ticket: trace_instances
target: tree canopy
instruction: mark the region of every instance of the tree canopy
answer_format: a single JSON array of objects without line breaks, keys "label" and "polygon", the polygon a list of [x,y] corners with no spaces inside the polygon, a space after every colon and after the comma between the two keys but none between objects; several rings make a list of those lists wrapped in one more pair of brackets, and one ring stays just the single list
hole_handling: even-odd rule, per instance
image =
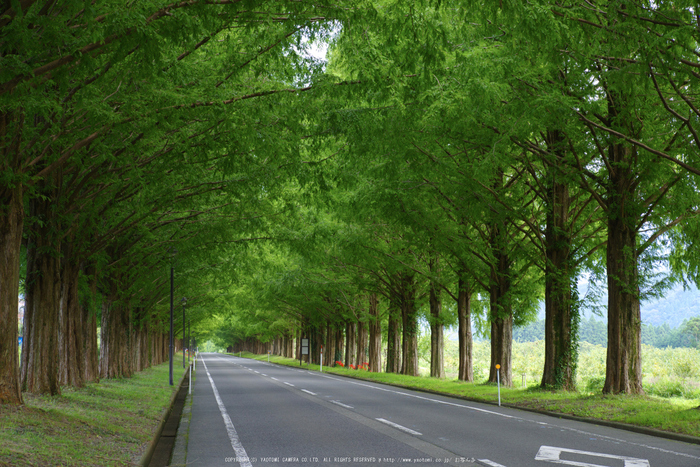
[{"label": "tree canopy", "polygon": [[[491,339],[491,382],[498,363],[503,384],[511,384],[510,358],[513,327],[534,321],[539,300],[545,302],[543,387],[574,388],[580,323],[577,277],[588,273],[607,289],[607,393],[642,393],[640,301],[660,296],[674,283],[699,282],[697,245],[700,208],[700,115],[696,103],[699,31],[693,5],[681,1],[523,2],[285,1],[98,2],[67,5],[53,0],[0,2],[0,245],[5,260],[0,267],[0,320],[8,325],[0,342],[0,401],[21,403],[21,390],[55,394],[65,385],[79,386],[95,378],[124,376],[164,358],[171,269],[178,304],[183,297],[195,338],[214,339],[227,346],[273,343],[288,354],[295,338],[308,337],[351,364],[416,375],[418,323],[429,322],[433,339],[431,374],[441,376],[442,326],[459,323],[461,380],[470,380],[472,321]],[[21,281],[27,302],[21,364],[17,358],[17,300]],[[315,59],[308,51],[320,42],[328,46],[327,60]]]}]

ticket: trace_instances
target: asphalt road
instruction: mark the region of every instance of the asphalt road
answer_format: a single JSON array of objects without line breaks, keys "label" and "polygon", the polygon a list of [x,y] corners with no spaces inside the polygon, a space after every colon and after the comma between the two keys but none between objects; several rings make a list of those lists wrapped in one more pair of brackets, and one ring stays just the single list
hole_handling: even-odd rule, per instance
[{"label": "asphalt road", "polygon": [[187,453],[187,466],[249,466],[410,465],[446,465],[506,467],[546,467],[554,464],[585,467],[700,467],[700,446],[574,421],[565,420],[512,409],[474,403],[330,375],[216,354],[200,354],[193,394]]}]

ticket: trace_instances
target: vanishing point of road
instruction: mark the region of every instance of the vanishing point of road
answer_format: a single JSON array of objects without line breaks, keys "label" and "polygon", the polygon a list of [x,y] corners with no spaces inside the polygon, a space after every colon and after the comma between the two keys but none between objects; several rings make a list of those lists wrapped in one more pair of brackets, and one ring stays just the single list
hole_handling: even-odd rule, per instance
[{"label": "vanishing point of road", "polygon": [[193,394],[186,461],[188,466],[286,466],[413,465],[450,465],[504,467],[547,467],[555,464],[582,467],[700,467],[700,446],[612,428],[403,389],[321,373],[217,354],[201,354]]}]

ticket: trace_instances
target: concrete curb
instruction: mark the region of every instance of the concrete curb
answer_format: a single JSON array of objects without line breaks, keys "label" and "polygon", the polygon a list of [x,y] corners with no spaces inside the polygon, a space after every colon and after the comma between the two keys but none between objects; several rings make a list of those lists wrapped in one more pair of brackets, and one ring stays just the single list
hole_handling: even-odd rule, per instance
[{"label": "concrete curb", "polygon": [[[578,416],[523,407],[514,404],[502,403],[500,406],[543,415],[551,417],[604,426],[656,437],[700,445],[700,437],[689,435],[671,432],[619,422],[582,417]],[[395,387],[430,394],[494,406],[498,406],[498,403],[490,401],[473,398],[426,389],[418,388],[399,384],[382,382],[360,376],[356,376],[333,373],[327,373],[336,376]],[[269,362],[272,364],[285,367],[296,368],[295,366]],[[316,370],[302,368],[308,371],[318,371]]]},{"label": "concrete curb", "polygon": [[186,369],[179,381],[174,387],[175,389],[171,397],[168,406],[163,411],[161,415],[161,420],[145,452],[141,458],[138,464],[141,467],[147,467],[151,461],[157,445],[172,409],[179,392],[183,385],[188,375],[188,370]]},{"label": "concrete curb", "polygon": [[[170,467],[186,467],[187,452],[189,435],[189,429],[192,413],[191,413],[193,398],[193,394],[188,394],[186,397],[173,449],[171,458]],[[192,378],[193,380],[196,376],[193,371]]]}]

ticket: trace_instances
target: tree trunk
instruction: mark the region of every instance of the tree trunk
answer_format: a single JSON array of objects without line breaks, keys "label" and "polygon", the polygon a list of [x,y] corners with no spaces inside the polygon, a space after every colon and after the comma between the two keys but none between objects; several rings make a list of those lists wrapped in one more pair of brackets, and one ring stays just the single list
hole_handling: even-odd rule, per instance
[{"label": "tree trunk", "polygon": [[[512,348],[512,337],[513,315],[510,294],[511,281],[510,274],[510,264],[504,239],[502,237],[505,232],[505,227],[496,223],[492,228],[491,247],[495,262],[492,266],[489,286],[490,290],[491,351],[489,382],[495,383],[499,373],[501,384],[507,387],[512,386],[512,366],[511,362]],[[496,365],[500,365],[501,370],[497,371]]]},{"label": "tree trunk", "polygon": [[[557,168],[551,168],[546,185],[547,191],[547,211],[545,237],[545,357],[541,387],[576,391],[577,343],[577,328],[578,316],[573,315],[572,291],[571,246],[569,223],[570,200],[568,184],[558,182],[559,174]],[[548,146],[558,162],[562,157],[560,147],[563,143],[563,136],[557,131],[548,131]]]},{"label": "tree trunk", "polygon": [[29,240],[27,252],[26,307],[25,316],[25,333],[22,352],[21,382],[23,390],[33,393],[55,395],[60,393],[59,378],[58,340],[60,303],[60,247],[55,240],[55,218],[51,213],[54,196],[33,198],[30,202],[30,212],[33,217],[44,219],[42,223],[34,226]]},{"label": "tree trunk", "polygon": [[61,291],[59,325],[59,380],[60,384],[79,388],[85,385],[84,377],[86,356],[85,357],[84,329],[85,325],[82,321],[82,314],[78,296],[79,266],[76,262],[76,258],[72,257],[72,253],[69,245],[64,244],[61,277]]},{"label": "tree trunk", "polygon": [[413,276],[408,274],[402,274],[400,280],[401,294],[402,334],[402,361],[401,374],[413,376],[419,376],[418,361],[418,353],[417,334],[418,336],[417,312],[415,300],[415,285]]},{"label": "tree trunk", "polygon": [[379,315],[377,294],[373,293],[369,297],[369,314],[370,318],[369,325],[369,371],[373,372],[377,372],[381,371],[381,323]]},{"label": "tree trunk", "polygon": [[368,332],[366,323],[362,321],[358,321],[357,326],[357,344],[356,367],[360,368],[365,363],[367,363],[367,352]]},{"label": "tree trunk", "polygon": [[608,215],[607,269],[608,279],[608,339],[605,382],[603,392],[610,393],[643,394],[641,364],[641,319],[638,283],[636,244],[636,232],[629,226],[634,224],[631,219],[623,217],[625,208],[612,203],[611,208],[617,208],[617,213]]},{"label": "tree trunk", "polygon": [[350,369],[350,365],[354,365],[356,357],[356,322],[352,320],[346,322],[346,338],[345,361],[345,366]]},{"label": "tree trunk", "polygon": [[401,326],[401,312],[398,300],[392,300],[388,312],[387,345],[386,368],[386,373],[400,373],[401,369],[401,337],[402,333]]},{"label": "tree trunk", "polygon": [[344,344],[344,340],[345,340],[343,331],[342,326],[339,325],[336,329],[336,333],[335,338],[336,346],[334,356],[334,362],[343,362],[344,348],[345,350]]},{"label": "tree trunk", "polygon": [[464,381],[473,382],[473,367],[472,348],[473,346],[470,314],[471,310],[471,299],[472,291],[465,279],[461,276],[458,281],[458,298],[457,303],[458,321],[459,359],[458,379]]},{"label": "tree trunk", "polygon": [[[641,364],[641,324],[637,248],[637,224],[646,209],[640,202],[638,191],[639,174],[637,149],[620,139],[612,139],[608,146],[606,209],[608,228],[606,257],[608,286],[608,339],[606,369],[606,378],[603,389],[603,393],[643,394]],[[605,82],[609,126],[618,133],[639,139],[643,123],[635,105],[629,104],[638,98],[628,94],[630,88],[614,83]],[[610,11],[608,22],[625,22],[627,17],[621,13],[625,6],[621,5],[619,10]],[[616,74],[621,60],[613,60],[608,69]],[[635,54],[632,50],[625,47],[623,54]]]},{"label": "tree trunk", "polygon": [[[23,186],[17,182],[14,187],[8,186],[0,186],[0,250],[2,257],[0,264],[0,323],[2,323],[0,334],[0,404],[23,404],[20,387],[18,346],[18,309],[20,254],[24,218],[23,195]],[[0,112],[0,140],[5,138],[5,124],[6,114]]]},{"label": "tree trunk", "polygon": [[[431,280],[429,288],[430,325],[431,333],[431,358],[430,377],[445,378],[444,363],[444,340],[443,323],[441,315],[441,302],[440,291],[437,283]],[[437,272],[438,262],[437,255],[430,261],[430,269],[433,274]]]},{"label": "tree trunk", "polygon": [[101,378],[124,378],[131,377],[133,372],[132,360],[130,355],[131,347],[130,337],[131,331],[130,314],[126,305],[116,301],[116,289],[113,288],[110,298],[103,303],[101,329],[101,347],[100,370]]},{"label": "tree trunk", "polygon": [[94,266],[90,265],[85,268],[85,274],[90,282],[90,298],[80,302],[81,321],[83,324],[83,330],[84,334],[83,338],[84,350],[83,354],[85,359],[83,366],[84,370],[84,375],[83,377],[85,382],[94,382],[99,381],[99,351],[97,337],[97,312],[96,308],[97,286],[97,278],[95,274]]}]

